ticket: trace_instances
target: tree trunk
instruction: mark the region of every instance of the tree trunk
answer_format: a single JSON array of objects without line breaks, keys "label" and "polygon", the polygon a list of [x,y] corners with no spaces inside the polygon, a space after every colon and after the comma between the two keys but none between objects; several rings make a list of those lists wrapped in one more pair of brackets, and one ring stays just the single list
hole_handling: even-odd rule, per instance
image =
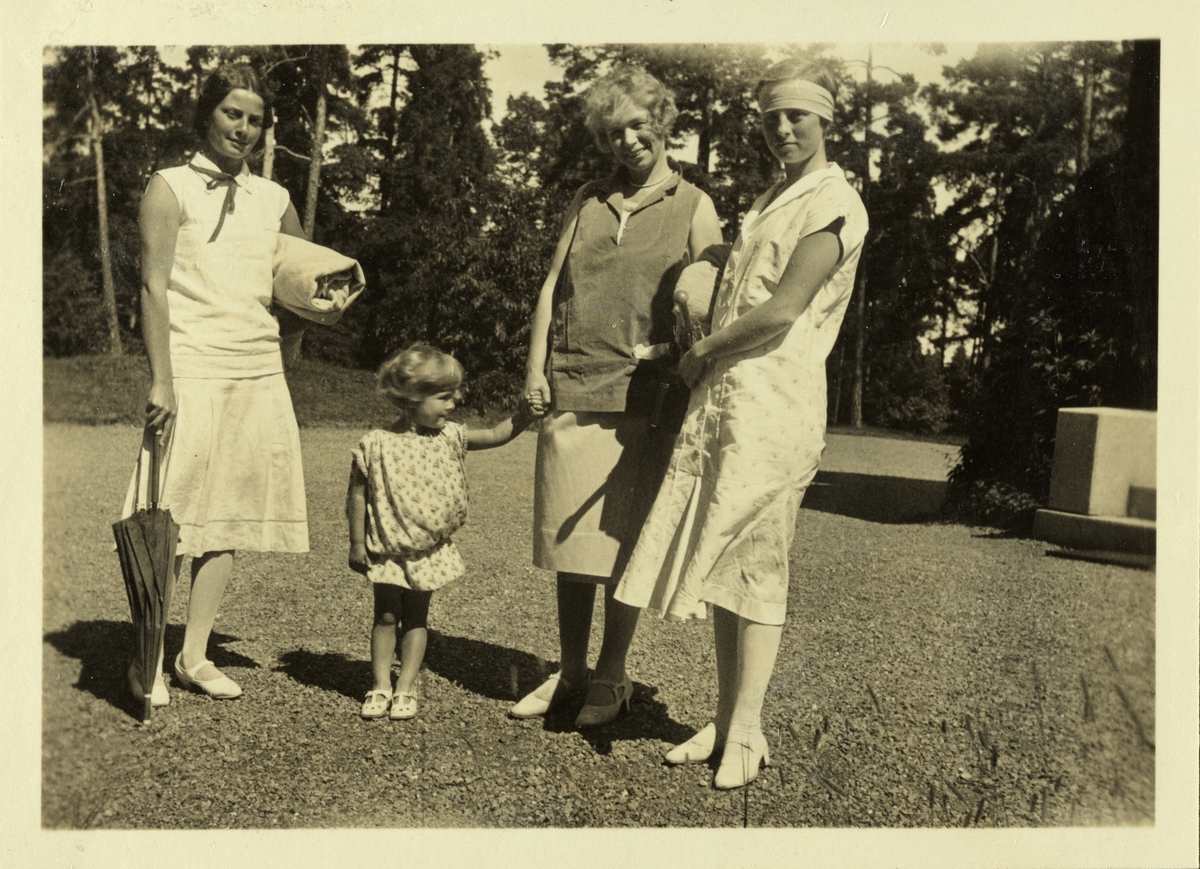
[{"label": "tree trunk", "polygon": [[324,81],[319,81],[315,123],[313,135],[303,228],[307,237],[311,240],[314,236],[317,202],[322,162],[322,154],[325,135],[327,105]]},{"label": "tree trunk", "polygon": [[268,180],[273,180],[273,168],[275,153],[275,127],[273,125],[264,131],[263,139],[264,151],[262,169],[262,177]]},{"label": "tree trunk", "polygon": [[831,418],[828,424],[837,425],[839,420],[840,403],[842,388],[842,375],[844,367],[845,347],[844,342],[841,342],[837,365],[837,371],[835,379],[834,397]]},{"label": "tree trunk", "polygon": [[[863,362],[867,328],[866,318],[867,262],[867,249],[865,245],[858,264],[859,286],[857,295],[854,375],[851,400],[851,425],[855,428],[863,427],[862,402],[864,387],[864,367]],[[861,196],[864,207],[869,210],[869,196],[871,161],[871,129],[873,102],[871,93],[872,79],[873,49],[869,44],[866,68],[864,145],[865,157],[865,169],[862,180]]]},{"label": "tree trunk", "polygon": [[863,427],[862,401],[864,386],[864,353],[866,333],[865,321],[866,315],[865,293],[866,289],[866,274],[861,270],[862,264],[860,259],[860,272],[859,289],[857,294],[854,372],[851,400],[851,425],[856,428]]},{"label": "tree trunk", "polygon": [[1090,161],[1090,138],[1092,122],[1092,111],[1094,76],[1091,60],[1085,58],[1083,73],[1083,87],[1077,172],[1077,177],[1081,176],[1087,169]]},{"label": "tree trunk", "polygon": [[705,89],[705,99],[702,111],[702,118],[698,137],[697,156],[697,166],[703,175],[707,176],[710,170],[712,135],[713,104],[715,97],[713,87]]},{"label": "tree trunk", "polygon": [[[982,375],[990,366],[993,323],[996,305],[989,304],[989,299],[985,297],[980,303],[979,310],[979,341],[976,365],[978,374]],[[998,259],[999,241],[998,237],[993,233],[985,286],[988,294],[994,293]]]},{"label": "tree trunk", "polygon": [[[98,223],[102,281],[102,294],[109,334],[109,351],[111,355],[119,357],[124,355],[122,345],[115,296],[115,284],[112,271],[103,147],[103,126],[98,104],[94,91],[88,95],[91,112],[90,137],[96,167]],[[88,76],[90,86],[94,86],[91,69],[89,65]]]}]

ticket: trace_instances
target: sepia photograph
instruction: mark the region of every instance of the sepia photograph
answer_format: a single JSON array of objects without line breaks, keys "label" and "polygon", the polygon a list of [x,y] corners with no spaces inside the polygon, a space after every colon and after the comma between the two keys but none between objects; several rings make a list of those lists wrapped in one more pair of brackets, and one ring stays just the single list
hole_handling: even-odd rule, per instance
[{"label": "sepia photograph", "polygon": [[1172,35],[1159,14],[1097,26],[923,25],[864,9],[857,27],[769,27],[784,7],[764,3],[735,28],[674,28],[676,9],[650,9],[648,30],[587,21],[317,27],[316,3],[297,6],[302,33],[137,24],[29,28],[40,41],[3,53],[42,94],[3,104],[22,137],[21,233],[6,216],[6,249],[19,250],[28,318],[11,339],[28,363],[12,394],[13,451],[32,466],[5,472],[10,514],[23,520],[12,650],[26,695],[12,769],[28,790],[13,824],[44,865],[105,865],[153,844],[194,864],[334,864],[362,856],[485,865],[624,865],[641,855],[664,865],[1187,866],[1196,856],[1197,323],[1193,279],[1196,167],[1180,172],[1180,74],[1195,73],[1196,14]]}]

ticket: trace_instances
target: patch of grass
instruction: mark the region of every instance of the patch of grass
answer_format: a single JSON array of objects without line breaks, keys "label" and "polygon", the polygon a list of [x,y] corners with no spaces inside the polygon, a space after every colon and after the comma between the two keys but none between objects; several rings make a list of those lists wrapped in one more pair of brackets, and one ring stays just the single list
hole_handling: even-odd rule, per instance
[{"label": "patch of grass", "polygon": [[964,435],[947,432],[934,434],[928,433],[918,433],[897,429],[891,429],[874,426],[864,426],[856,428],[848,425],[832,425],[827,427],[827,432],[840,435],[882,438],[961,446],[966,443],[967,439]]},{"label": "patch of grass", "polygon": [[[97,425],[119,424],[140,425],[150,383],[147,361],[144,356],[124,356],[91,355],[43,359],[43,417],[45,422]],[[303,360],[285,372],[298,423],[302,427],[325,426],[367,429],[388,424],[396,415],[394,407],[376,391],[374,372],[339,367],[319,362]],[[453,415],[462,422],[491,423],[506,415],[499,411],[481,416],[471,408],[462,408]]]},{"label": "patch of grass", "polygon": [[298,422],[302,426],[325,425],[343,427],[366,428],[385,425],[395,418],[396,413],[391,403],[377,392],[374,371],[343,368],[324,363],[302,360],[285,372]]},{"label": "patch of grass", "polygon": [[140,356],[115,357],[98,355],[43,359],[43,413],[45,422],[65,422],[92,425],[123,423],[136,425],[140,423],[150,383],[147,360]]}]

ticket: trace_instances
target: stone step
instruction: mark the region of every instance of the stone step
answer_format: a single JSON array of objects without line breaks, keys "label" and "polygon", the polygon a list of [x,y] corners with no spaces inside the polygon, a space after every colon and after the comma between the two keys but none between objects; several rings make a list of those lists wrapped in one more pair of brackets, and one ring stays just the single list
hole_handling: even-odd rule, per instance
[{"label": "stone step", "polygon": [[1147,554],[1153,554],[1156,550],[1156,527],[1154,521],[1139,518],[1108,516],[1093,516],[1046,509],[1040,509],[1035,515],[1032,533],[1035,538],[1074,549],[1085,550],[1101,550]]}]

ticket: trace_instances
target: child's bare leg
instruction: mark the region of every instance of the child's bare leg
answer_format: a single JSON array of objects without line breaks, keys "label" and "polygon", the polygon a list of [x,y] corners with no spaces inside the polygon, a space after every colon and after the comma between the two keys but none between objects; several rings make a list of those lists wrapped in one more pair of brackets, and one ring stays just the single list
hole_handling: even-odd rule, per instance
[{"label": "child's bare leg", "polygon": [[396,629],[403,602],[403,591],[401,587],[384,583],[374,583],[374,622],[371,634],[371,658],[374,689],[391,693],[391,666],[396,644]]},{"label": "child's bare leg", "polygon": [[401,653],[401,668],[397,678],[396,693],[412,693],[424,658],[428,639],[427,619],[432,593],[412,590],[403,590],[401,609],[402,628]]}]

